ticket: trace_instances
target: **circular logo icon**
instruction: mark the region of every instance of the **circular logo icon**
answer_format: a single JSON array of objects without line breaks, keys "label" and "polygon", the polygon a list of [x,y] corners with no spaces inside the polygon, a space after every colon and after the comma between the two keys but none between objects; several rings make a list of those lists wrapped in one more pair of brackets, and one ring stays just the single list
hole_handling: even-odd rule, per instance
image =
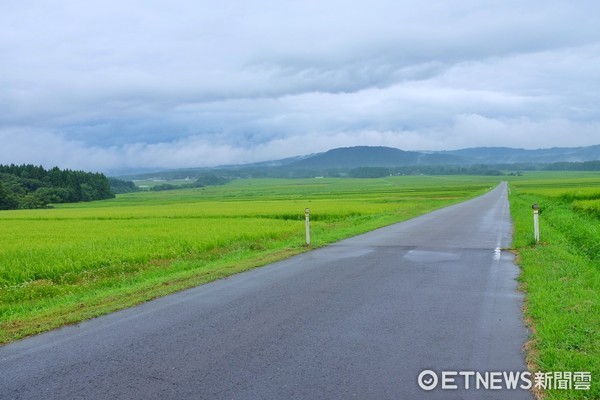
[{"label": "circular logo icon", "polygon": [[418,379],[418,383],[421,389],[428,391],[435,389],[438,383],[438,378],[435,372],[430,370],[424,370],[419,374]]}]

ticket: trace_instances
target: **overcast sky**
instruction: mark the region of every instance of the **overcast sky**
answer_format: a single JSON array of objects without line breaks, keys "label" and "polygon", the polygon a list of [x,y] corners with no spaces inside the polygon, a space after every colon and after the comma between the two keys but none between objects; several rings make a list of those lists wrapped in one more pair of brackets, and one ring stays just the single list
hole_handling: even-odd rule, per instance
[{"label": "overcast sky", "polygon": [[108,172],[133,168],[178,168],[262,161],[356,145],[384,145],[409,150],[437,150],[481,146],[536,148],[600,144],[600,1],[543,1],[335,0],[153,1],[149,0],[55,1],[4,0],[0,2],[0,163],[29,163]]}]

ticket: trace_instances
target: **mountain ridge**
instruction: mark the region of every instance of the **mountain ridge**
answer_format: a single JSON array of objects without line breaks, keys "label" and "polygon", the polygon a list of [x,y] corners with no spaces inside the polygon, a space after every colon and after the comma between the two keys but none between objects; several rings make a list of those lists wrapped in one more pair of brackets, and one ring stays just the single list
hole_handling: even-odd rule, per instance
[{"label": "mountain ridge", "polygon": [[360,146],[336,148],[291,162],[287,166],[323,168],[389,167],[395,167],[417,165],[459,165],[531,163],[542,164],[558,162],[580,162],[600,160],[600,145],[570,148],[559,147],[532,150],[516,148],[500,147],[480,147],[441,151],[406,151],[391,147],[377,146]]}]

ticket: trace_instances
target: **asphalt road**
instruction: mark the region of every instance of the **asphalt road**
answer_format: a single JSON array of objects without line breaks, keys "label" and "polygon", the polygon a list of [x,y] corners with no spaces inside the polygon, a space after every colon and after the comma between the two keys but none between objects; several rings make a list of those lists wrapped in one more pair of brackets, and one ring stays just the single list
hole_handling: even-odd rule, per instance
[{"label": "asphalt road", "polygon": [[[280,262],[147,303],[140,306],[14,343],[0,348],[0,399],[415,399],[490,398],[531,399],[528,390],[484,390],[464,389],[464,382],[456,378],[458,389],[441,390],[441,371],[499,372],[525,370],[522,346],[528,334],[521,321],[522,296],[516,289],[517,270],[511,253],[498,250],[510,245],[511,227],[505,183],[484,196]],[[425,368],[435,371],[440,381],[436,389],[427,392],[419,387],[416,379]]]}]

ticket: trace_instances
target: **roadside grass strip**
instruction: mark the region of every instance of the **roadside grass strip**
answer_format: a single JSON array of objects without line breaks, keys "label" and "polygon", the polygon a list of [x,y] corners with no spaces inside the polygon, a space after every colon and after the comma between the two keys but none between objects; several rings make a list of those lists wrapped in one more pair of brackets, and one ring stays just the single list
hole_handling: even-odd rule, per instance
[{"label": "roadside grass strip", "polygon": [[[515,226],[514,247],[518,253],[518,262],[523,270],[520,276],[521,286],[526,295],[525,316],[532,332],[531,340],[527,345],[527,360],[530,371],[557,372],[590,372],[592,379],[590,390],[563,390],[554,388],[535,392],[540,398],[559,399],[600,399],[600,220],[595,212],[597,203],[593,198],[600,198],[600,189],[594,185],[590,187],[580,186],[565,193],[565,181],[548,179],[540,191],[524,182],[515,181],[511,186],[511,210]],[[540,215],[540,243],[536,245],[533,239],[532,216],[531,207],[532,203],[538,203],[542,211]],[[583,191],[587,200],[579,200]],[[573,185],[571,180],[566,186]]]}]

